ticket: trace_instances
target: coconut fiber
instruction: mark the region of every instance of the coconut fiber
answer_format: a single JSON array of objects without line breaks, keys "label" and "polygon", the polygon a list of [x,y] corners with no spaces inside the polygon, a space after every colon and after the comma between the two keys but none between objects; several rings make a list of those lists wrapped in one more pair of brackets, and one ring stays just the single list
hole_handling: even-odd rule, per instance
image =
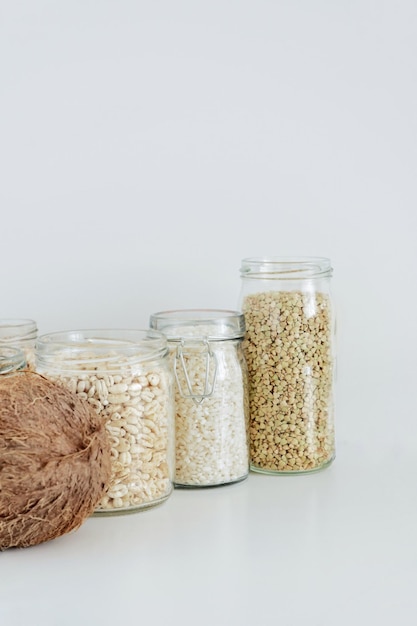
[{"label": "coconut fiber", "polygon": [[60,385],[32,372],[22,371],[9,376],[0,376],[0,551],[12,547],[27,547],[56,538],[79,527],[87,517],[91,515],[103,494],[110,477],[110,449],[104,425],[87,402]]}]

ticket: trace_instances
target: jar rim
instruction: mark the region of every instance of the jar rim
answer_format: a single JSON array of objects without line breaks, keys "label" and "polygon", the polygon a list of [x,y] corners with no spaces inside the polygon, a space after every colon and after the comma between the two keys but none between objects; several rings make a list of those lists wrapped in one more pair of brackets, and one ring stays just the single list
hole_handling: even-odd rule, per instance
[{"label": "jar rim", "polygon": [[45,334],[39,337],[35,346],[37,365],[67,370],[76,369],[81,365],[86,371],[90,367],[96,370],[102,362],[106,364],[106,370],[113,366],[115,370],[121,366],[149,361],[164,357],[168,351],[166,338],[160,331],[149,329],[79,329],[81,330],[61,331]]},{"label": "jar rim", "polygon": [[11,373],[15,371],[23,369],[26,365],[26,359],[25,355],[21,349],[14,347],[10,347],[0,346],[0,375]]},{"label": "jar rim", "polygon": [[292,257],[278,256],[266,256],[264,257],[249,257],[242,259],[240,271],[243,278],[251,278],[266,277],[270,279],[289,280],[294,280],[310,278],[330,277],[333,271],[330,258],[325,257],[305,256],[296,256]]},{"label": "jar rim", "polygon": [[191,338],[196,339],[203,338],[212,341],[222,341],[242,338],[245,333],[245,322],[243,313],[235,310],[221,309],[179,309],[175,310],[168,310],[155,313],[150,316],[150,328],[162,331],[169,341],[180,341],[185,338]]},{"label": "jar rim", "polygon": [[15,341],[20,341],[33,339],[36,337],[38,330],[36,321],[31,319],[21,318],[7,318],[3,319],[0,319],[0,343],[11,343]]}]

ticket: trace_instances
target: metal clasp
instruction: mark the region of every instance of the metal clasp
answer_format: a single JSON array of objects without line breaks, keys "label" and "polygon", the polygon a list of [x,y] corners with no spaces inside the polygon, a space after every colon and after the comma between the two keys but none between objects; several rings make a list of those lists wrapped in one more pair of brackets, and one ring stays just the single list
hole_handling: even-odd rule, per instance
[{"label": "metal clasp", "polygon": [[[176,350],[176,354],[174,358],[174,371],[180,395],[184,398],[190,398],[198,405],[202,403],[204,399],[213,395],[216,381],[218,364],[216,356],[211,349],[208,339],[191,339],[186,341],[182,339]],[[204,381],[204,389],[199,393],[192,389],[192,385],[185,361],[185,357],[201,358],[203,361],[203,368],[205,368]],[[185,392],[180,381],[180,371],[182,371],[185,381],[188,393]],[[196,348],[201,348],[201,352],[196,352]],[[186,348],[188,344],[188,352]]]}]

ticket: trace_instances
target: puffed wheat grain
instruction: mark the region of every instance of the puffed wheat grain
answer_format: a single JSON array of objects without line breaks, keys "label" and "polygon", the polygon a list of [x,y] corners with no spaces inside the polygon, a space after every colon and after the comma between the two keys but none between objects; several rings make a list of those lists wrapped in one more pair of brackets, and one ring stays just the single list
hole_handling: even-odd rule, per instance
[{"label": "puffed wheat grain", "polygon": [[[106,428],[110,436],[112,464],[112,474],[108,489],[99,504],[96,512],[121,511],[149,506],[166,498],[172,490],[174,467],[174,439],[171,410],[171,374],[161,368],[154,367],[151,371],[136,373],[135,369],[126,366],[122,375],[111,375],[106,372],[106,363],[101,363],[101,370],[92,372],[83,370],[74,371],[67,375],[46,373],[50,377],[60,381],[78,395],[86,399],[106,423]],[[146,472],[142,469],[146,462]]]},{"label": "puffed wheat grain", "polygon": [[249,376],[250,426],[250,453],[252,469],[281,472],[309,471],[321,468],[334,458],[334,433],[332,388],[333,384],[332,323],[331,300],[325,293],[314,293],[272,291],[247,295],[243,302],[243,309],[246,325],[246,333],[243,345]]},{"label": "puffed wheat grain", "polygon": [[[175,385],[176,433],[176,461],[175,484],[185,486],[204,486],[225,484],[243,479],[247,476],[249,467],[248,430],[247,382],[233,342],[211,342],[211,347],[218,361],[218,369],[212,395],[203,398],[201,402],[195,402],[192,398],[183,396],[177,384]],[[194,393],[204,394],[207,363],[198,347],[194,349],[188,348],[183,361]],[[184,371],[180,367],[177,371],[182,391],[187,389]],[[171,350],[171,358],[174,362],[176,348]],[[212,376],[214,372],[210,371],[210,384],[213,383]]]}]

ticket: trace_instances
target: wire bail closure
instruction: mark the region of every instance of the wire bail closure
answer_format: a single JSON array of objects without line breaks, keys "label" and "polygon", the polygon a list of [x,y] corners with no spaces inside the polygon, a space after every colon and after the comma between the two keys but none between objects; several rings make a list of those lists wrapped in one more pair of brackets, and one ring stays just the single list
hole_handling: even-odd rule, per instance
[{"label": "wire bail closure", "polygon": [[[184,356],[196,356],[195,350],[186,352],[186,342],[183,338],[177,348],[174,360],[174,372],[180,395],[184,398],[192,399],[195,404],[199,405],[207,398],[213,395],[216,381],[218,364],[216,356],[211,349],[209,339],[191,340],[187,342],[189,346],[196,347],[202,347],[201,356],[205,363],[205,372],[203,393],[194,393],[191,381],[187,369]],[[185,392],[180,381],[179,371],[182,371],[184,376],[188,393]],[[212,381],[210,384],[210,371],[213,370]]]}]

